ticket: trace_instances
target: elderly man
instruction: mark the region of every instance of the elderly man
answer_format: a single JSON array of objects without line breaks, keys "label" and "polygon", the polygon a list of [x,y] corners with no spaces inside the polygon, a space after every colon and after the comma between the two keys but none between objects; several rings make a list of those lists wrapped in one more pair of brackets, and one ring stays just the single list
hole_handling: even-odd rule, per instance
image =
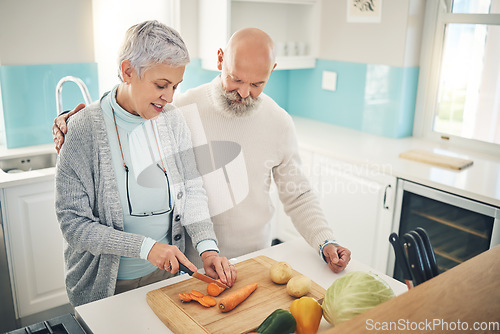
[{"label": "elderly man", "polygon": [[[194,107],[208,144],[233,143],[240,149],[244,172],[239,174],[242,182],[235,182],[235,174],[224,170],[224,174],[230,184],[236,187],[241,183],[241,189],[232,189],[231,198],[234,205],[221,212],[211,212],[220,251],[228,257],[236,257],[271,245],[271,221],[274,211],[270,190],[272,179],[275,183],[286,213],[290,216],[295,227],[308,243],[319,252],[332,271],[339,272],[345,268],[350,260],[350,251],[337,243],[307,179],[302,172],[293,122],[290,116],[262,91],[276,65],[273,40],[264,32],[255,28],[246,28],[238,31],[230,38],[225,50],[219,49],[217,64],[221,73],[211,82],[189,90],[174,99],[174,105],[183,108]],[[66,129],[65,121],[73,112],[56,118],[53,130],[57,150],[61,147]],[[207,184],[208,197],[213,203],[219,200],[218,191]],[[189,120],[193,118],[189,115],[186,119],[194,138],[199,134],[200,127]],[[196,264],[196,252],[187,250],[188,258]],[[205,154],[197,154],[198,165],[208,158]],[[245,193],[241,200],[236,199],[237,193]]]}]

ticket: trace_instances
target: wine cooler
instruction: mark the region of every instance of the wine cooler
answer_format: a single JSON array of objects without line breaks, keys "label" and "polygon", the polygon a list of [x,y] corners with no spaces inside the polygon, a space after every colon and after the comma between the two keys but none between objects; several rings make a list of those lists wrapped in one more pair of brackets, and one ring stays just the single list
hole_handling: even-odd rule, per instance
[{"label": "wine cooler", "polygon": [[[439,272],[441,273],[479,254],[500,243],[500,208],[478,202],[404,180],[398,180],[397,203],[395,209],[395,221],[399,221],[399,226],[395,226],[394,231],[401,236],[417,227],[423,227],[429,235],[431,243],[434,249]],[[401,271],[394,264],[394,255],[389,257],[389,268],[393,268],[393,277],[403,282]]]}]

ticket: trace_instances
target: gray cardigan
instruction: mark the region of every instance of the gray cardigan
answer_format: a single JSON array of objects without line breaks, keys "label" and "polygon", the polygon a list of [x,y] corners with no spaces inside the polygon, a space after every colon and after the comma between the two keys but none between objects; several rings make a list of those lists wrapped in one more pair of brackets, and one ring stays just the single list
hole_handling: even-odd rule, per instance
[{"label": "gray cardigan", "polygon": [[[57,163],[55,180],[56,190],[55,201],[57,218],[66,243],[64,252],[66,271],[66,286],[69,299],[74,306],[83,304],[113,295],[115,288],[120,256],[139,257],[141,245],[145,236],[124,232],[123,217],[103,114],[98,101],[70,118],[68,124],[68,132]],[[176,109],[162,112],[157,121],[159,136],[167,161],[169,176],[175,185],[174,204],[172,223],[172,243],[184,253],[185,245],[185,231],[190,235],[194,248],[201,240],[216,239],[208,209],[207,198],[200,176],[196,168],[189,131],[181,114]]]}]

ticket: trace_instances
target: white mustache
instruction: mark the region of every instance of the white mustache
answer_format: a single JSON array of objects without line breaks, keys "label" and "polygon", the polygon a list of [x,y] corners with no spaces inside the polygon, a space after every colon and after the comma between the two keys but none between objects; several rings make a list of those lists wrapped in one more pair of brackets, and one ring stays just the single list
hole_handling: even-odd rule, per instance
[{"label": "white mustache", "polygon": [[255,99],[251,96],[250,95],[245,98],[241,97],[241,95],[236,91],[226,92],[226,97],[230,100],[234,102],[237,101],[245,105],[249,105],[253,103],[257,99]]}]

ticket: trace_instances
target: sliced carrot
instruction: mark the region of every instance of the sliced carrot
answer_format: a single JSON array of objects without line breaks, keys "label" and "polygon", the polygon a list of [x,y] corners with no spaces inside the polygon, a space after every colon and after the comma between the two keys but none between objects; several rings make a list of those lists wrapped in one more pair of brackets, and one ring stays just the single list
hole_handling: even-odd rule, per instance
[{"label": "sliced carrot", "polygon": [[204,302],[210,306],[211,307],[216,305],[217,303],[217,301],[213,298],[210,296],[205,296],[202,298],[203,302]]},{"label": "sliced carrot", "polygon": [[188,293],[179,293],[179,297],[182,302],[190,302],[192,299],[190,294]]},{"label": "sliced carrot", "polygon": [[178,295],[181,301],[184,302],[188,302],[192,300],[196,301],[205,307],[211,307],[216,305],[217,304],[216,300],[209,296],[207,296],[200,292],[196,290],[191,290],[190,294],[186,292],[184,293],[179,293]]},{"label": "sliced carrot", "polygon": [[197,301],[198,301],[204,297],[198,297],[194,295],[190,294],[191,299]]},{"label": "sliced carrot", "polygon": [[232,310],[251,295],[256,289],[258,284],[254,283],[246,286],[238,290],[223,298],[219,302],[219,309],[223,312],[227,312]]},{"label": "sliced carrot", "polygon": [[200,298],[201,298],[205,295],[201,292],[196,290],[191,290],[190,294]]},{"label": "sliced carrot", "polygon": [[210,305],[203,300],[203,298],[200,298],[198,301],[198,303],[205,307],[209,308],[210,307],[212,306]]},{"label": "sliced carrot", "polygon": [[220,287],[214,283],[209,283],[207,286],[207,291],[208,295],[215,297],[221,294],[225,289],[226,288]]}]

